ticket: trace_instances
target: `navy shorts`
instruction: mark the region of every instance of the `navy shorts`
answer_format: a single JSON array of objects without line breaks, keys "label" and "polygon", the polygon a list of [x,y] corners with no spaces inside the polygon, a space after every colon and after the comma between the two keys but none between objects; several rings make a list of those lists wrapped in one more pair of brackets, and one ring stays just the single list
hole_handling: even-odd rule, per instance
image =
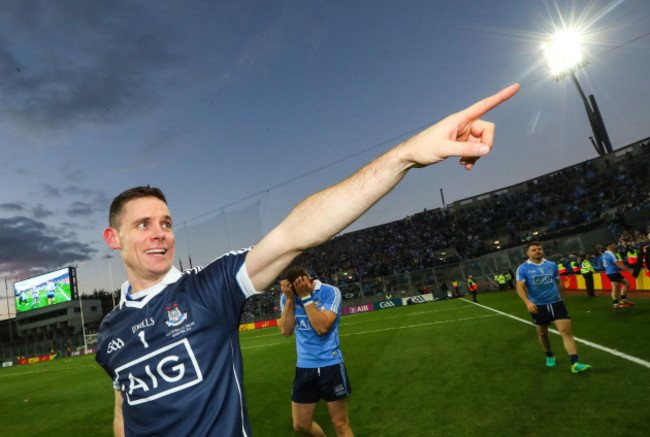
[{"label": "navy shorts", "polygon": [[625,279],[621,273],[615,273],[611,274],[607,274],[608,279],[612,282],[623,282],[624,278]]},{"label": "navy shorts", "polygon": [[550,325],[552,321],[560,319],[570,319],[567,309],[564,302],[562,301],[549,304],[542,304],[536,305],[538,310],[536,314],[531,313],[531,316],[533,324],[538,325],[546,326]]},{"label": "navy shorts", "polygon": [[299,403],[316,403],[321,399],[330,402],[345,398],[352,392],[344,363],[339,364],[317,368],[304,368],[296,367],[295,376],[292,391],[292,401]]}]

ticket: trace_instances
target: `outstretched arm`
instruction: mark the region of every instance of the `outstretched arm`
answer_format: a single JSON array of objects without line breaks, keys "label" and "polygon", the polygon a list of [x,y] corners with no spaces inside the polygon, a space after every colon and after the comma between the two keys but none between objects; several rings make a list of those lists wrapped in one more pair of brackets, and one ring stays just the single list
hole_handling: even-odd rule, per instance
[{"label": "outstretched arm", "polygon": [[251,281],[257,290],[264,290],[298,254],[310,248],[323,243],[347,227],[396,186],[411,168],[431,165],[453,156],[460,156],[460,162],[467,170],[471,169],[477,159],[489,153],[493,143],[494,133],[494,124],[479,119],[487,112],[513,96],[519,89],[519,84],[514,84],[498,93],[444,119],[390,150],[362,168],[350,177],[335,185],[310,196],[298,204],[282,222],[266,236],[247,254],[246,265]]}]

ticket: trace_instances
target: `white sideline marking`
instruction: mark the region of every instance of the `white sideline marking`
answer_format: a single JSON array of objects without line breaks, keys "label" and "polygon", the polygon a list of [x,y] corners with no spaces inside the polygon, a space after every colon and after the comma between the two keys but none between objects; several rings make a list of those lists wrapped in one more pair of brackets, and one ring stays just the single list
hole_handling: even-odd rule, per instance
[{"label": "white sideline marking", "polygon": [[66,299],[66,300],[70,301],[71,299],[72,298],[68,298],[64,291],[63,291],[61,287],[57,287],[55,288],[61,292],[61,294],[63,294]]},{"label": "white sideline marking", "polygon": [[483,315],[485,316],[466,317],[452,320],[438,321],[418,324],[387,328],[366,331],[353,333],[340,334],[340,336],[348,336],[364,334],[396,330],[401,329],[405,329],[418,327],[435,325],[451,323],[460,322],[469,320],[480,319],[488,317],[492,317],[494,315]]},{"label": "white sideline marking", "polygon": [[[456,306],[456,307],[441,309],[437,309],[433,310],[416,312],[403,315],[383,317],[381,320],[386,320],[398,318],[403,319],[406,317],[411,317],[426,314],[438,313],[444,311],[454,310],[459,309],[464,309],[464,306]],[[271,333],[256,335],[251,335],[241,339],[240,338],[240,342],[244,340],[255,339],[272,336],[274,337],[282,334],[278,331],[273,332],[275,333]],[[363,324],[370,323],[366,320],[354,322],[348,322],[346,318],[345,326],[350,326],[359,324]],[[373,313],[375,311],[371,311],[367,312],[351,314],[349,315],[360,315]]]},{"label": "white sideline marking", "polygon": [[[611,354],[618,357],[625,359],[650,369],[650,362],[644,360],[607,347],[593,342],[576,337],[573,337],[575,341]],[[484,305],[467,300],[463,298],[462,300],[469,303],[489,310],[529,325],[534,326],[532,322],[520,318]],[[557,330],[549,328],[549,332],[559,335],[561,334]]]},{"label": "white sideline marking", "polygon": [[[439,321],[395,327],[372,330],[360,332],[353,333],[339,334],[340,337],[344,337],[348,336],[357,335],[380,332],[389,331],[427,326],[458,322],[470,320],[479,319],[490,317],[494,317],[495,315],[490,314],[486,315],[472,317],[468,317],[451,320]],[[290,343],[282,342],[284,343],[266,343],[258,345],[245,346],[241,346],[241,350],[248,349],[257,348],[269,346],[281,345]]]}]

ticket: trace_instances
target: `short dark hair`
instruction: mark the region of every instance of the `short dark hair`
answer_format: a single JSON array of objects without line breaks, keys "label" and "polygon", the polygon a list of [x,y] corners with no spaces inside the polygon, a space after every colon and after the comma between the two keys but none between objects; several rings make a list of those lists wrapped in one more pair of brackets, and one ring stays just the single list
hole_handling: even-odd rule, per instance
[{"label": "short dark hair", "polygon": [[531,246],[538,246],[543,247],[542,243],[539,241],[532,241],[528,243],[527,244],[525,247],[526,251],[527,252]]},{"label": "short dark hair", "polygon": [[167,204],[166,198],[160,189],[148,186],[140,186],[131,188],[116,196],[112,202],[109,211],[109,226],[115,228],[119,228],[119,223],[126,203],[135,199],[147,197],[153,197],[162,201]]},{"label": "short dark hair", "polygon": [[294,266],[289,268],[285,271],[284,276],[287,281],[292,284],[299,277],[304,276],[311,277],[307,269],[303,267],[298,266]]}]

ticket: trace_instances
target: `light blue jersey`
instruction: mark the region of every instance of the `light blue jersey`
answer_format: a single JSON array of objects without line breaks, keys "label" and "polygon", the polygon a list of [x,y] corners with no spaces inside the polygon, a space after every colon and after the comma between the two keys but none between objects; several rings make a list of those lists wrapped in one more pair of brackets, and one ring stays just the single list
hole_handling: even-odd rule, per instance
[{"label": "light blue jersey", "polygon": [[517,269],[516,281],[525,281],[528,299],[536,305],[543,305],[563,301],[556,284],[556,279],[560,277],[557,265],[553,262],[544,259],[540,264],[536,264],[529,260]]},{"label": "light blue jersey", "polygon": [[[339,346],[338,326],[340,321],[341,299],[341,294],[339,289],[316,280],[316,284],[312,299],[318,310],[328,310],[337,314],[336,319],[330,329],[326,334],[319,336],[311,326],[300,298],[294,298],[295,329],[297,354],[297,367],[306,368],[317,368],[342,363],[343,359]],[[280,301],[282,312],[284,312],[287,297],[283,294]]]},{"label": "light blue jersey", "polygon": [[613,252],[609,251],[604,252],[601,258],[603,265],[606,274],[613,274],[620,273],[621,269],[615,264],[618,260],[616,256]]}]

